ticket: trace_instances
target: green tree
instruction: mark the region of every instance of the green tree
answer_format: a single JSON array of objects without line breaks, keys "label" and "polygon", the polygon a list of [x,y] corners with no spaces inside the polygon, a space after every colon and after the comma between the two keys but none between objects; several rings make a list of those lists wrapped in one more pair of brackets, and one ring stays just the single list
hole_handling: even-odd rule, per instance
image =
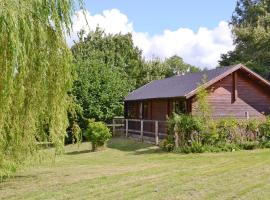
[{"label": "green tree", "polygon": [[148,60],[145,61],[144,64],[142,71],[141,70],[139,85],[141,86],[152,81],[152,80],[156,80],[170,77],[175,75],[179,75],[189,73],[193,73],[201,71],[200,68],[191,65],[184,62],[182,58],[176,55],[173,56],[165,59],[166,60],[162,60],[159,58],[155,58]]},{"label": "green tree", "polygon": [[166,77],[168,77],[172,76],[176,74],[184,74],[188,72],[190,65],[185,63],[184,62],[182,58],[176,55],[173,56],[166,59],[164,64],[165,64],[167,70],[166,73]]},{"label": "green tree", "polygon": [[238,0],[237,4],[230,23],[232,27],[232,31],[234,36],[234,44],[236,45],[235,50],[229,52],[221,56],[220,65],[225,66],[235,64],[240,62],[246,65],[256,72],[265,77],[267,77],[270,71],[270,50],[269,46],[270,42],[270,0]]},{"label": "green tree", "polygon": [[157,80],[165,78],[166,76],[167,71],[163,61],[159,58],[152,58],[154,59],[144,61],[144,64],[142,69],[140,73],[140,78],[138,82],[138,86],[141,86],[150,82],[154,80]]},{"label": "green tree", "polygon": [[94,118],[97,120],[109,121],[114,115],[121,115],[123,112],[123,98],[133,89],[137,86],[140,80],[139,76],[142,66],[141,51],[133,45],[132,38],[130,34],[125,35],[117,34],[116,35],[106,34],[102,30],[98,29],[95,31],[90,33],[86,36],[81,35],[79,42],[72,47],[73,54],[75,58],[75,64],[77,71],[77,79],[74,84],[73,95],[76,96],[77,103],[83,108],[83,116],[86,118]]},{"label": "green tree", "polygon": [[23,163],[26,157],[37,151],[37,141],[49,141],[54,143],[58,150],[62,149],[64,142],[65,131],[67,126],[67,108],[69,103],[68,99],[67,92],[71,87],[73,80],[72,54],[66,44],[65,35],[69,33],[75,0],[68,1],[56,0],[52,1],[30,0],[26,1],[0,0],[0,103],[0,178],[15,170],[17,165]]}]

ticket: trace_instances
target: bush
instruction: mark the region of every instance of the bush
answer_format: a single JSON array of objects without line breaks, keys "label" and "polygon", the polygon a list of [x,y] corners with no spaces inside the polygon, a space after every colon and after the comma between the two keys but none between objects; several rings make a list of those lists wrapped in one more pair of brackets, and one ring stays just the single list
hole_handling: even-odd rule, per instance
[{"label": "bush", "polygon": [[248,141],[244,142],[240,144],[240,148],[246,150],[253,150],[258,148],[259,146],[259,142],[257,141]]},{"label": "bush", "polygon": [[194,141],[194,143],[193,141],[190,147],[190,149],[192,153],[202,153],[206,150],[204,150],[204,146],[199,142],[198,141]]},{"label": "bush", "polygon": [[[263,122],[255,119],[239,121],[234,118],[221,119],[217,121],[196,116],[188,115],[178,115],[174,114],[168,121],[168,134],[166,139],[162,145],[162,148],[167,151],[173,151],[183,153],[196,153],[209,152],[232,151],[236,151],[241,149],[248,150],[252,150],[260,147],[263,148],[270,148],[270,117],[268,117],[266,121]],[[178,146],[175,148],[176,143],[175,138],[175,134],[178,134]]]},{"label": "bush", "polygon": [[238,133],[237,129],[238,127],[238,123],[236,119],[232,118],[228,118],[226,119],[222,119],[217,122],[217,130],[219,137],[219,142],[229,143],[233,142],[237,142],[240,138],[240,136],[236,133]]},{"label": "bush", "polygon": [[188,145],[182,146],[178,148],[177,148],[173,151],[176,153],[186,153],[184,154],[193,153],[201,153],[205,152],[205,148],[204,147],[200,142],[196,141],[192,142],[190,146]]},{"label": "bush", "polygon": [[200,120],[200,118],[189,115],[183,115],[185,114],[180,115],[174,114],[173,115],[168,121],[168,135],[167,139],[171,141],[174,137],[175,131],[178,133],[179,137],[180,146],[188,145],[188,143],[199,140],[197,132],[198,134],[202,129],[202,123]]},{"label": "bush", "polygon": [[204,123],[204,127],[202,132],[201,135],[202,139],[202,143],[205,145],[213,145],[218,141],[219,137],[217,130],[217,126],[216,124],[213,120],[209,120],[211,121],[208,121],[208,123]]},{"label": "bush", "polygon": [[247,140],[251,141],[252,140],[256,140],[257,138],[257,137],[259,130],[259,126],[260,122],[259,121],[255,119],[251,119],[251,120],[246,121],[246,126],[245,131]]},{"label": "bush", "polygon": [[270,148],[270,141],[263,141],[260,145],[261,148]]},{"label": "bush", "polygon": [[169,152],[173,151],[174,147],[174,143],[170,141],[167,139],[166,139],[162,141],[160,145],[160,146],[162,149],[163,150]]},{"label": "bush", "polygon": [[265,140],[269,141],[270,139],[270,117],[267,117],[266,121],[265,122],[260,124],[259,127],[259,133],[261,134],[259,134],[261,139],[264,140]]},{"label": "bush", "polygon": [[89,140],[91,142],[92,146],[92,150],[95,151],[97,147],[103,146],[105,143],[105,142],[109,140],[112,136],[109,129],[103,122],[99,122],[89,121],[89,123],[86,131],[86,135],[85,135],[88,141]]}]

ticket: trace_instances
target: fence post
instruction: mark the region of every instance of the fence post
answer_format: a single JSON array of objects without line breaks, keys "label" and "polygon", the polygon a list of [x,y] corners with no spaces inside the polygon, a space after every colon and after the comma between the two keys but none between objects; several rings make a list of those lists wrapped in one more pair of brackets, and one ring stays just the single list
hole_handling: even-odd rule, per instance
[{"label": "fence post", "polygon": [[128,119],[124,120],[126,121],[126,137],[128,137]]},{"label": "fence post", "polygon": [[140,132],[141,136],[141,140],[143,143],[143,120],[139,121],[141,122],[141,128]]},{"label": "fence post", "polygon": [[158,121],[155,121],[155,145],[159,145],[159,141],[158,132]]},{"label": "fence post", "polygon": [[178,129],[176,125],[175,124],[174,131],[175,143],[175,147],[178,148],[179,146],[179,140]]},{"label": "fence post", "polygon": [[113,117],[113,125],[112,123],[113,129],[113,135],[115,135],[115,119]]}]

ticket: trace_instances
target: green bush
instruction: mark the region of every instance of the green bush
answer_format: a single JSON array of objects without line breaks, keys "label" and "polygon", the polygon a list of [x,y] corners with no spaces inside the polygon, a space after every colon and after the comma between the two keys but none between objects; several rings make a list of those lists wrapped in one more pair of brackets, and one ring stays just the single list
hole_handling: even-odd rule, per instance
[{"label": "green bush", "polygon": [[204,146],[202,145],[203,144],[197,141],[196,141],[192,142],[192,143],[190,147],[191,152],[194,153],[202,153],[206,150],[204,150]]},{"label": "green bush", "polygon": [[166,139],[162,141],[160,145],[160,146],[162,149],[163,150],[169,152],[173,151],[174,147],[174,143],[173,142],[168,140],[169,139]]},{"label": "green bush", "polygon": [[260,147],[263,148],[270,148],[270,141],[263,141],[262,143],[261,141]]},{"label": "green bush", "polygon": [[260,124],[259,127],[259,134],[261,139],[264,140],[270,140],[270,117],[267,117],[266,121]]},{"label": "green bush", "polygon": [[191,153],[191,149],[190,146],[182,146],[174,149],[174,153],[183,153],[187,154]]},{"label": "green bush", "polygon": [[247,141],[245,142],[244,142],[240,144],[240,148],[246,150],[253,150],[259,148],[259,142],[257,141]]},{"label": "green bush", "polygon": [[233,142],[237,142],[239,139],[239,135],[236,133],[238,133],[237,129],[238,127],[238,123],[236,119],[232,118],[225,118],[218,121],[217,122],[217,131],[219,136],[218,141],[219,139],[219,142],[229,143]]},{"label": "green bush", "polygon": [[178,133],[179,137],[180,146],[187,145],[191,142],[194,141],[200,140],[197,133],[201,132],[202,128],[202,123],[199,117],[195,117],[195,116],[180,114],[182,115],[173,114],[173,115],[168,121],[168,140],[172,140],[174,137],[175,131]]},{"label": "green bush", "polygon": [[224,144],[219,144],[218,146],[221,150],[222,151],[227,152],[231,152],[240,150],[240,148],[238,144],[232,143],[226,143]]},{"label": "green bush", "polygon": [[[266,121],[260,121],[255,119],[239,121],[234,118],[226,118],[215,121],[212,119],[206,119],[202,117],[183,114],[179,115],[174,114],[168,121],[168,134],[166,139],[162,145],[162,148],[167,151],[173,151],[180,153],[196,153],[209,152],[232,151],[236,151],[241,149],[248,150],[252,150],[258,148],[270,148],[270,117],[268,117]],[[178,133],[178,141],[179,145],[175,149],[175,134]]]},{"label": "green bush", "polygon": [[210,120],[206,123],[204,123],[203,129],[201,133],[200,132],[202,139],[202,143],[205,145],[214,145],[217,141],[218,143],[219,136],[217,130],[217,126],[215,121],[211,120]]},{"label": "green bush", "polygon": [[247,141],[248,140],[249,141],[256,140],[257,138],[257,137],[259,130],[259,126],[260,122],[256,119],[250,119],[252,120],[247,120],[246,123],[245,132]]},{"label": "green bush", "polygon": [[97,147],[103,146],[105,143],[105,142],[109,140],[112,136],[109,129],[103,122],[99,122],[89,121],[89,123],[86,132],[85,137],[86,135],[87,140],[89,140],[91,142],[92,146],[92,150],[95,151]]},{"label": "green bush", "polygon": [[179,147],[174,150],[175,153],[183,153],[187,154],[192,153],[201,153],[205,152],[205,148],[204,147],[200,142],[196,141],[195,141],[190,144],[192,145],[186,145]]}]

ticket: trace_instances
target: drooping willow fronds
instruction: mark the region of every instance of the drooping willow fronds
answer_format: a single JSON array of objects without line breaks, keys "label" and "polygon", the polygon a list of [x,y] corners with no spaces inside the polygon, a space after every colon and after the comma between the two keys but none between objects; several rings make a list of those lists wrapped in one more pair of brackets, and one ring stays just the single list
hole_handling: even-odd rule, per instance
[{"label": "drooping willow fronds", "polygon": [[72,75],[73,71],[71,63],[72,59],[70,51],[65,42],[65,33],[70,31],[71,23],[71,16],[73,13],[74,0],[0,0],[0,177],[5,173],[5,169],[23,161],[25,157],[35,151],[37,141],[49,141],[54,143],[58,149],[63,146],[64,137],[67,124],[67,117],[66,111],[68,103],[67,91],[70,89],[73,79]]}]

